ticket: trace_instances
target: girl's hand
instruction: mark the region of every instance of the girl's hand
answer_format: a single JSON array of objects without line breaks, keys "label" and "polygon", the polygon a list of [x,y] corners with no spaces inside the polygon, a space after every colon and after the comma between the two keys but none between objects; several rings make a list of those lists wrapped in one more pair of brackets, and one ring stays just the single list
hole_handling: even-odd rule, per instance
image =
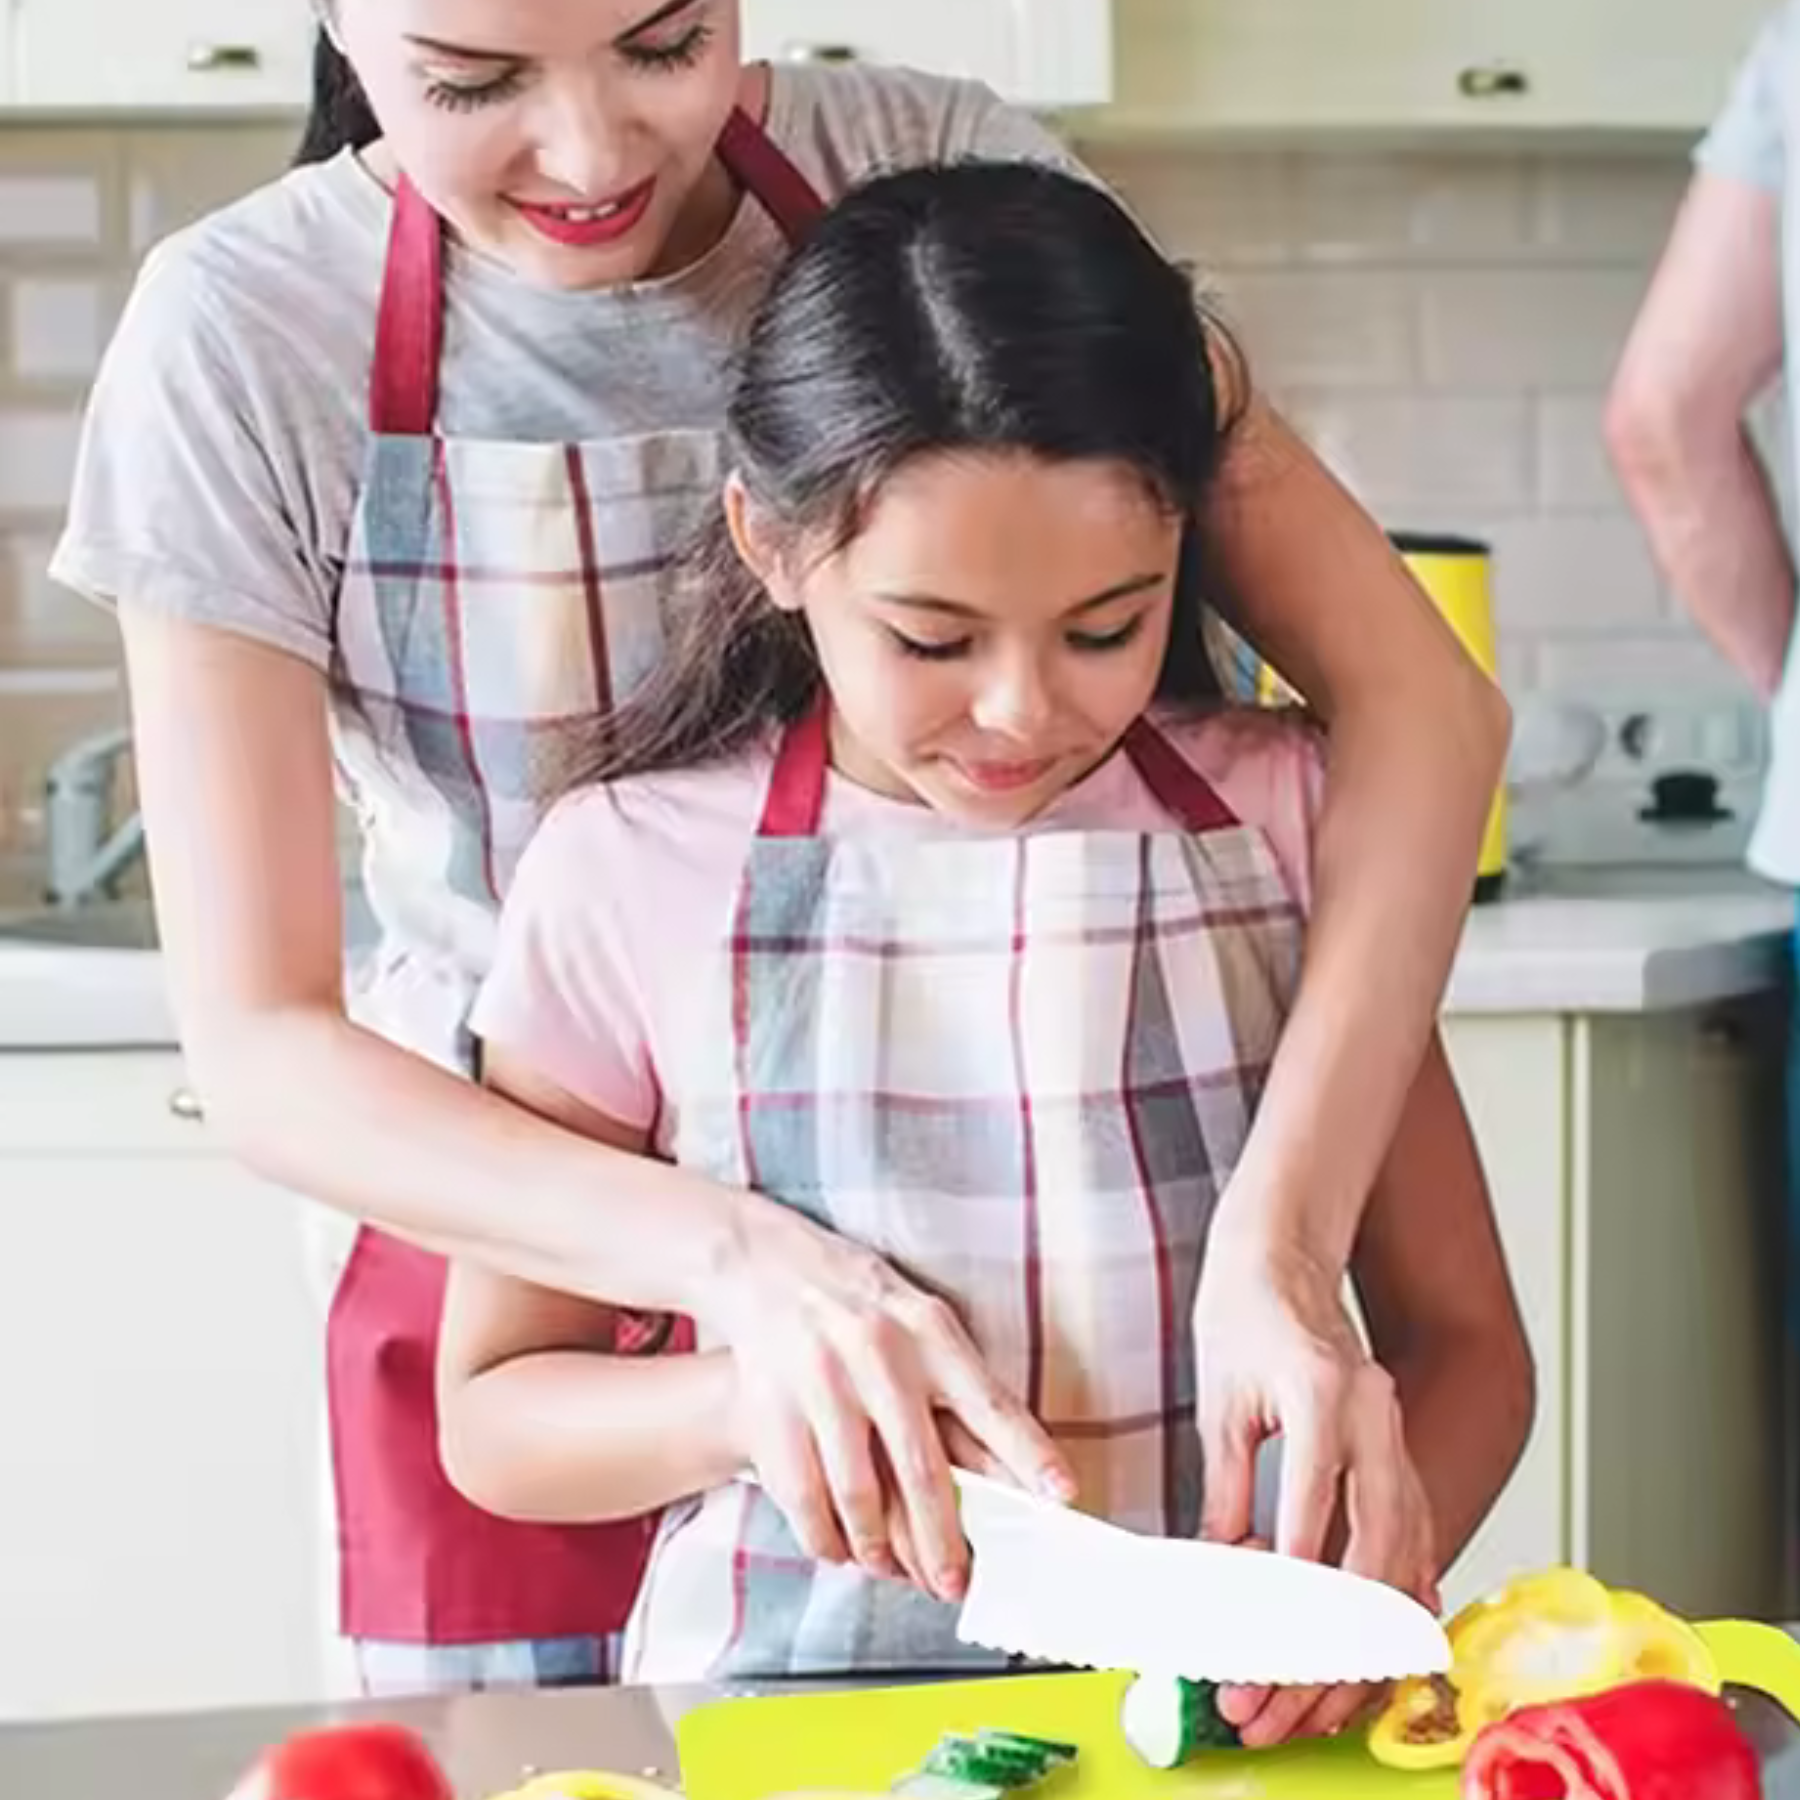
[{"label": "girl's hand", "polygon": [[1072,1493],[1072,1475],[1052,1440],[987,1368],[957,1316],[943,1300],[908,1283],[878,1255],[779,1206],[760,1202],[746,1220],[728,1270],[719,1277],[705,1318],[731,1347],[738,1374],[738,1425],[744,1448],[808,1555],[824,1560],[856,1562],[874,1574],[899,1574],[885,1488],[897,1498],[907,1549],[927,1590],[946,1600],[960,1599],[966,1584],[968,1551],[959,1523],[943,1428],[954,1422],[1008,1479],[1061,1500]]},{"label": "girl's hand", "polygon": [[[1393,1381],[1373,1360],[1353,1329],[1331,1272],[1300,1257],[1223,1244],[1209,1246],[1194,1314],[1199,1384],[1198,1420],[1205,1464],[1204,1537],[1242,1543],[1252,1534],[1255,1456],[1263,1439],[1280,1435],[1283,1453],[1274,1548],[1279,1553],[1341,1562],[1346,1569],[1394,1585],[1437,1610],[1437,1571],[1431,1506],[1406,1446]],[[1254,1747],[1343,1728],[1366,1703],[1372,1690],[1360,1687],[1227,1690],[1220,1698],[1222,1713]]]}]

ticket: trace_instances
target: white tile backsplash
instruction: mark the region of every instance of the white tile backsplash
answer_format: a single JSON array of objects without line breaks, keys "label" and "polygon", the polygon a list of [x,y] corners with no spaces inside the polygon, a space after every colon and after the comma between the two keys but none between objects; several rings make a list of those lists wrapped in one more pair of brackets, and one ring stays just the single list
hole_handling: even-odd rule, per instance
[{"label": "white tile backsplash", "polygon": [[13,407],[0,416],[0,509],[16,510],[55,509],[65,502],[74,465],[81,421],[78,409],[44,410]]},{"label": "white tile backsplash", "polygon": [[13,369],[27,382],[90,378],[96,371],[107,327],[108,307],[104,288],[94,280],[56,279],[22,279],[13,284],[11,295]]},{"label": "white tile backsplash", "polygon": [[41,247],[78,245],[99,246],[103,233],[103,194],[100,180],[88,175],[0,174],[0,244]]},{"label": "white tile backsplash", "polygon": [[[1514,688],[1582,686],[1605,676],[1669,683],[1722,678],[1720,660],[1673,611],[1608,468],[1598,430],[1605,386],[1688,174],[1685,156],[1558,153],[1149,148],[1089,153],[1140,218],[1217,293],[1253,357],[1253,373],[1386,526],[1469,531],[1494,543],[1503,679]],[[0,133],[0,368],[0,666],[92,667],[114,656],[112,623],[49,585],[42,562],[60,522],[82,388],[138,259],[153,240],[281,170],[292,145],[286,126],[177,124],[101,130],[12,127]]]}]

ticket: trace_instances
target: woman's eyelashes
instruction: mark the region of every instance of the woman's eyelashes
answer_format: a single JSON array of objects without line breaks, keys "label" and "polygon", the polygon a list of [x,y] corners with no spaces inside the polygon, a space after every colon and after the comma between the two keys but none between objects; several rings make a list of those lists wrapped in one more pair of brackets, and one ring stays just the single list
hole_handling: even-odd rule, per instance
[{"label": "woman's eyelashes", "polygon": [[[516,65],[484,80],[468,80],[441,76],[428,79],[425,97],[433,104],[454,112],[468,112],[512,98],[525,84],[525,65]],[[653,73],[692,68],[701,58],[713,35],[713,26],[699,20],[670,40],[628,43],[619,47],[619,55],[632,68]]]},{"label": "woman's eyelashes", "polygon": [[[976,641],[972,635],[946,640],[916,638],[894,626],[887,626],[889,634],[904,655],[926,661],[949,661],[968,655]],[[1126,623],[1108,632],[1067,631],[1063,640],[1073,650],[1083,653],[1102,653],[1122,649],[1132,642],[1142,629],[1145,614],[1139,613]]]}]

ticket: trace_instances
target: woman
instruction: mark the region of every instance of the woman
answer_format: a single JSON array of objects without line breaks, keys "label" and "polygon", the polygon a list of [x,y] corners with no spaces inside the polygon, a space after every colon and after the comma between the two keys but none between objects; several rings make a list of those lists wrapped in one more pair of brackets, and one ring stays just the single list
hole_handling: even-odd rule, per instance
[{"label": "woman", "polygon": [[[844,1389],[875,1418],[915,1530],[942,1534],[951,1496],[933,1413],[948,1413],[1021,1476],[1048,1454],[1042,1437],[964,1343],[918,1323],[936,1316],[879,1261],[766,1202],[590,1144],[472,1086],[466,1008],[490,958],[496,908],[564,740],[656,662],[670,547],[715,486],[725,351],[781,247],[826,196],[873,167],[968,155],[1062,158],[1052,141],[978,87],[888,71],[741,67],[734,0],[336,0],[326,26],[366,96],[340,154],[302,168],[163,246],[146,266],[99,380],[56,574],[122,616],[158,908],[193,1074],[220,1129],[255,1168],[364,1222],[333,1304],[330,1345],[346,1623],[376,1684],[600,1672],[633,1593],[648,1525],[595,1534],[501,1525],[462,1503],[436,1466],[430,1357],[447,1251],[572,1293],[689,1315],[736,1349],[806,1443]],[[1344,1316],[1338,1288],[1365,1197],[1420,1059],[1453,945],[1505,734],[1504,710],[1365,518],[1266,411],[1248,417],[1208,510],[1209,592],[1318,707],[1333,731],[1309,966],[1253,1139],[1221,1208],[1197,1308],[1211,1532],[1247,1530],[1254,1446],[1278,1428],[1287,1446],[1279,1546],[1317,1554],[1347,1491],[1350,1563],[1403,1582],[1418,1580],[1420,1512],[1391,1456],[1393,1397]],[[331,750],[363,828],[365,879],[384,933],[370,982],[345,1009]]]}]

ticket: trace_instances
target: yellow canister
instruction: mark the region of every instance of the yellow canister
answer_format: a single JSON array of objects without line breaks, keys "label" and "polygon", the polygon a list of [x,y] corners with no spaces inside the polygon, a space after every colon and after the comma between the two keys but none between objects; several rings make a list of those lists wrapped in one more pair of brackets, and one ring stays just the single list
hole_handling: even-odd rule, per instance
[{"label": "yellow canister", "polygon": [[[1467,652],[1490,678],[1498,678],[1496,632],[1492,598],[1490,545],[1468,537],[1408,532],[1390,533],[1394,547],[1450,625]],[[1507,818],[1504,780],[1494,796],[1479,855],[1475,899],[1481,901],[1496,898],[1504,885],[1507,862]]]}]

